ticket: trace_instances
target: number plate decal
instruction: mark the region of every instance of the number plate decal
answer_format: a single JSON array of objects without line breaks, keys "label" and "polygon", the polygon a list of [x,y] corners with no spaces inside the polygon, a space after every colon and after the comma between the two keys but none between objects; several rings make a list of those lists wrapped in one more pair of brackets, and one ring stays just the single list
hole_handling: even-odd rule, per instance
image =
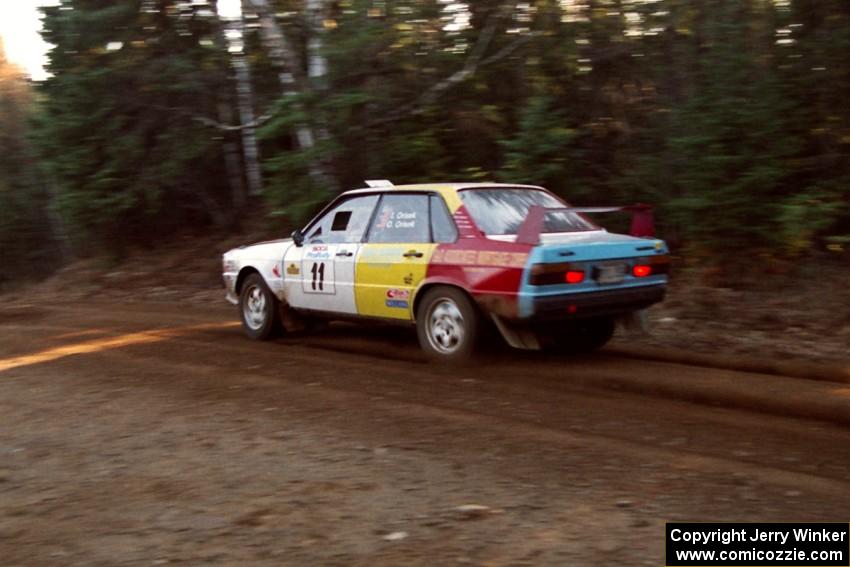
[{"label": "number plate decal", "polygon": [[621,283],[624,279],[626,272],[626,267],[625,263],[613,263],[611,264],[603,264],[597,265],[595,269],[596,275],[596,280],[601,284],[610,284]]}]

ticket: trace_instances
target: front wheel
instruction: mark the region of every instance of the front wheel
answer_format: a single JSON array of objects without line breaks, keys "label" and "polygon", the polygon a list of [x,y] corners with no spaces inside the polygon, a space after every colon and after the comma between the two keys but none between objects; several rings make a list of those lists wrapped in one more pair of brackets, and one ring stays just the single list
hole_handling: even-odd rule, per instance
[{"label": "front wheel", "polygon": [[256,340],[266,340],[272,336],[277,327],[278,318],[277,300],[271,292],[262,277],[255,272],[247,277],[240,292],[239,307],[243,329],[247,336]]},{"label": "front wheel", "polygon": [[419,305],[416,318],[417,334],[421,347],[432,360],[451,363],[467,361],[474,353],[480,324],[478,311],[469,297],[460,289],[444,286],[440,286],[427,291]]}]

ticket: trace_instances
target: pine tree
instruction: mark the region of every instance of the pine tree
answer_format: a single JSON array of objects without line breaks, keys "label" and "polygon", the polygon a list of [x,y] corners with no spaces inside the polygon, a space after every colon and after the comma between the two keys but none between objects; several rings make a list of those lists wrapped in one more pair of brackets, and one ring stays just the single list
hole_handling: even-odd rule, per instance
[{"label": "pine tree", "polygon": [[29,119],[34,101],[31,86],[22,70],[7,60],[3,44],[0,39],[0,263],[6,267],[0,274],[0,287],[30,276],[45,275],[58,264],[57,249],[50,231],[48,212],[49,201],[45,189],[38,176],[37,167],[29,140]]},{"label": "pine tree", "polygon": [[203,123],[205,118],[216,117],[222,94],[236,92],[228,82],[228,62],[219,38],[219,21],[211,5],[203,2],[190,3],[167,0],[64,0],[59,6],[45,8],[44,37],[55,46],[50,53],[49,78],[40,89],[45,101],[38,128],[39,149],[58,187],[60,210],[71,222],[80,240],[118,248],[127,241],[146,241],[186,223],[212,222],[220,226],[231,220],[230,193],[224,168],[222,135]]}]

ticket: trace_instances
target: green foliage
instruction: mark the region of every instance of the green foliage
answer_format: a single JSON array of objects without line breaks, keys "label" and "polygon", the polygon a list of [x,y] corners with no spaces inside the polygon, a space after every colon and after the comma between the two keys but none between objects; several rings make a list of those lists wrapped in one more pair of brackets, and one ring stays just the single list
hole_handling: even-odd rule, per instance
[{"label": "green foliage", "polygon": [[49,226],[47,215],[48,200],[44,183],[39,174],[28,139],[30,129],[28,119],[32,111],[33,99],[31,89],[20,70],[9,63],[0,42],[0,263],[4,267],[0,274],[0,288],[24,278],[46,274],[57,265],[55,242]]},{"label": "green foliage", "polygon": [[801,254],[811,246],[817,235],[823,234],[829,229],[835,226],[836,219],[846,218],[850,212],[850,204],[846,201],[842,201],[839,197],[844,189],[836,187],[813,188],[808,192],[796,194],[784,200],[780,209],[778,219],[781,229],[781,241],[785,246],[787,251],[792,254]]},{"label": "green foliage", "polygon": [[[711,254],[746,248],[798,254],[827,236],[850,233],[850,51],[850,13],[846,0],[739,1],[735,0],[640,0],[507,3],[500,0],[449,3],[432,0],[346,0],[326,3],[318,20],[306,13],[304,0],[269,0],[296,66],[282,70],[253,13],[246,14],[245,58],[252,71],[254,114],[272,116],[258,129],[267,212],[301,222],[338,190],[361,186],[365,178],[389,178],[398,183],[428,180],[494,180],[542,184],[577,204],[653,203],[662,234],[676,244]],[[57,47],[50,54],[52,77],[39,89],[43,102],[34,133],[42,169],[57,186],[56,206],[72,224],[77,243],[116,246],[131,240],[160,238],[185,225],[226,224],[241,214],[232,172],[225,169],[225,149],[240,154],[241,132],[213,128],[195,118],[237,121],[236,92],[221,25],[210,3],[169,0],[63,0],[60,6],[46,9],[45,38]],[[45,218],[48,203],[43,190],[21,190],[21,172],[4,173],[0,197],[22,222],[2,218],[0,243]],[[327,63],[325,76],[310,76],[308,64],[318,56]],[[285,88],[278,79],[283,70],[295,79]],[[6,168],[23,161],[7,158]]]},{"label": "green foliage", "polygon": [[522,112],[519,123],[519,128],[514,138],[502,141],[502,145],[505,150],[505,164],[498,176],[506,182],[525,183],[530,179],[561,194],[575,196],[581,193],[580,189],[574,185],[574,175],[571,175],[572,166],[576,161],[575,150],[576,130],[566,127],[567,121],[563,112],[559,111],[548,97],[535,97],[530,100],[526,109]]},{"label": "green foliage", "polygon": [[199,2],[191,4],[161,0],[155,3],[127,0],[112,2],[66,0],[59,6],[45,9],[45,38],[54,45],[48,70],[54,74],[40,88],[46,102],[38,121],[37,144],[59,191],[57,205],[76,233],[77,241],[118,248],[127,242],[149,240],[191,221],[215,220],[216,209],[228,202],[227,177],[222,170],[222,138],[190,118],[193,114],[215,117],[222,92],[232,91],[227,79],[227,60],[222,50],[204,46],[221,44],[219,22],[212,11]]}]

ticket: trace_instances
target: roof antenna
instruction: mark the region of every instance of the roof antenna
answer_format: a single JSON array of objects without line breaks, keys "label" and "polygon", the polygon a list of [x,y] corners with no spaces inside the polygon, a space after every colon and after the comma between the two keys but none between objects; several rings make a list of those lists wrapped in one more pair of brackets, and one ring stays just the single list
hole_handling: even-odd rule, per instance
[{"label": "roof antenna", "polygon": [[365,182],[368,187],[372,188],[387,187],[391,187],[395,185],[389,180],[384,179],[382,180],[366,180]]}]

